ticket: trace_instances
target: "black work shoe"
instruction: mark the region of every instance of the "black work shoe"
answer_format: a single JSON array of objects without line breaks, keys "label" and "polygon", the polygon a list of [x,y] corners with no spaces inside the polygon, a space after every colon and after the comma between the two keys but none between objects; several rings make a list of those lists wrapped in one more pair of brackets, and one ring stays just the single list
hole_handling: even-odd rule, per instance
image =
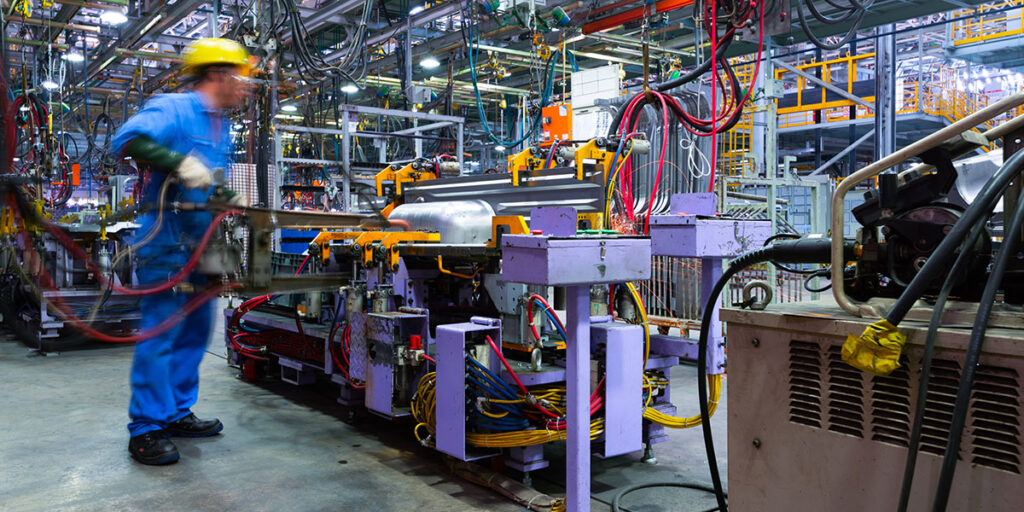
[{"label": "black work shoe", "polygon": [[170,437],[205,437],[212,436],[220,432],[223,428],[222,423],[217,419],[202,420],[197,418],[192,412],[190,414],[168,425],[165,430]]},{"label": "black work shoe", "polygon": [[173,442],[166,438],[166,434],[162,431],[153,431],[137,436],[131,437],[128,446],[131,457],[141,463],[148,465],[161,465],[173,463],[179,460],[179,454]]}]

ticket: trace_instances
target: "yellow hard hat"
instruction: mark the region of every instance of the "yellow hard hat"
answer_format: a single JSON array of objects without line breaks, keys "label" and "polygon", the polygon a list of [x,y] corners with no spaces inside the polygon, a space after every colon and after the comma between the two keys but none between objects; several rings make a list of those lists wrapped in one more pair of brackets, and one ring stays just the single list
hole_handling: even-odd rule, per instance
[{"label": "yellow hard hat", "polygon": [[249,65],[248,53],[242,45],[235,41],[222,38],[203,38],[191,42],[183,52],[184,62],[183,66],[186,73],[193,74],[197,73],[199,69],[211,65],[234,65],[238,67],[240,74],[247,75],[249,71]]}]

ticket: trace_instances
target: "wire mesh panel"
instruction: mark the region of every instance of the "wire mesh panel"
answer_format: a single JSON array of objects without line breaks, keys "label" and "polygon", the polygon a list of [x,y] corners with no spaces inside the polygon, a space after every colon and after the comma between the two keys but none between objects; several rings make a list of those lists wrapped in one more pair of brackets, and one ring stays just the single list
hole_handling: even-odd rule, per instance
[{"label": "wire mesh panel", "polygon": [[[687,321],[699,321],[704,301],[701,296],[701,279],[702,261],[697,258],[676,258],[664,256],[653,256],[652,261],[652,274],[650,280],[640,284],[639,290],[649,315]],[[773,302],[778,303],[798,302],[812,299],[813,293],[804,288],[805,275],[776,268],[773,289]],[[766,281],[770,280],[768,267],[764,265],[743,271],[731,280],[726,293],[727,304],[736,304],[743,301],[742,290],[747,283],[757,280]]]}]

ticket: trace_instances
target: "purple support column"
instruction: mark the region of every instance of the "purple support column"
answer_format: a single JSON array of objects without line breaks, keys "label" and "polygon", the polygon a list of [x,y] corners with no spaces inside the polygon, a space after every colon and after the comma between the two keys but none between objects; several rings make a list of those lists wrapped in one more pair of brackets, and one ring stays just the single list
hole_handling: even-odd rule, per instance
[{"label": "purple support column", "polygon": [[567,510],[575,512],[588,512],[590,508],[590,328],[590,300],[589,285],[575,285],[566,287],[566,327],[569,338],[566,349],[567,381],[567,474],[566,478],[567,496]]},{"label": "purple support column", "polygon": [[[719,374],[724,373],[724,354],[721,354],[724,350],[721,323],[719,317],[721,301],[717,301],[714,305],[711,317],[711,325],[709,330],[708,349],[708,360],[697,364],[706,364],[708,374]],[[715,284],[723,273],[722,258],[702,258],[702,264],[701,293],[702,303],[707,304]]]}]

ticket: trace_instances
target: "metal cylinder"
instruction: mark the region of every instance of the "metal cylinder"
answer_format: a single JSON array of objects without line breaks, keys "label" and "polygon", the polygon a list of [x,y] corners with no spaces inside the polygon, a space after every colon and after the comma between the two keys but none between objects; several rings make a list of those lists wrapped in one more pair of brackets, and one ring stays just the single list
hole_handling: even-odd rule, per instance
[{"label": "metal cylinder", "polygon": [[316,319],[320,317],[322,308],[322,293],[318,289],[317,291],[309,292],[308,301],[308,306],[306,310],[306,317]]},{"label": "metal cylinder", "polygon": [[556,157],[562,162],[569,162],[574,160],[576,150],[577,150],[576,146],[571,144],[566,144],[558,147],[556,153]]},{"label": "metal cylinder", "polygon": [[458,161],[444,161],[440,163],[439,167],[442,174],[448,174],[461,175],[461,167]]},{"label": "metal cylinder", "polygon": [[495,215],[491,206],[483,200],[460,200],[426,203],[408,203],[396,207],[388,217],[392,220],[401,220],[407,222],[412,230],[440,233],[440,242],[447,244],[482,244],[491,239],[491,219]]},{"label": "metal cylinder", "polygon": [[641,155],[650,153],[651,147],[650,141],[643,139],[639,139],[635,138],[631,140],[633,154],[641,154]]},{"label": "metal cylinder", "polygon": [[360,285],[346,287],[345,310],[346,317],[350,324],[354,314],[361,313],[365,308],[365,288]]}]

